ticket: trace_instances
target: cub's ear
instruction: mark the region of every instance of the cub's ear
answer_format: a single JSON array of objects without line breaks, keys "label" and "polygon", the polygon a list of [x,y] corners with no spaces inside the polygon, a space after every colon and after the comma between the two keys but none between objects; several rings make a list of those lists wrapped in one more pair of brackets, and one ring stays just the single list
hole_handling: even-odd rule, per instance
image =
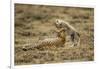
[{"label": "cub's ear", "polygon": [[55,33],[59,33],[61,31],[59,30],[55,30]]},{"label": "cub's ear", "polygon": [[58,33],[57,29],[53,29],[55,30],[51,30],[50,29],[51,33],[56,34]]}]

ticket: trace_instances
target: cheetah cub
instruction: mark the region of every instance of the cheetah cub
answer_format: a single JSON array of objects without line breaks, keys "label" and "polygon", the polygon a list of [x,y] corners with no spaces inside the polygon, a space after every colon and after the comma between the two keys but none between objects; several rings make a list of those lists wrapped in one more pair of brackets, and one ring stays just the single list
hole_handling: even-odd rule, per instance
[{"label": "cheetah cub", "polygon": [[59,29],[64,28],[66,31],[68,35],[70,35],[72,43],[73,43],[72,46],[72,47],[75,46],[79,46],[80,44],[80,33],[71,25],[67,22],[60,19],[56,19],[55,25],[57,29]]}]

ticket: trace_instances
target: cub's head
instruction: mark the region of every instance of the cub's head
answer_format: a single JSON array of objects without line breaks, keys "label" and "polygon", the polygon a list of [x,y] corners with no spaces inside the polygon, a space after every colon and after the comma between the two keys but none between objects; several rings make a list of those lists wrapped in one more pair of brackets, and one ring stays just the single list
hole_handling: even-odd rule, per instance
[{"label": "cub's head", "polygon": [[55,23],[56,28],[59,28],[57,29],[62,28],[62,24],[63,25],[61,20],[57,19],[56,18]]},{"label": "cub's head", "polygon": [[67,29],[66,24],[66,22],[60,19],[56,19],[55,21],[55,25],[57,29],[63,28]]}]

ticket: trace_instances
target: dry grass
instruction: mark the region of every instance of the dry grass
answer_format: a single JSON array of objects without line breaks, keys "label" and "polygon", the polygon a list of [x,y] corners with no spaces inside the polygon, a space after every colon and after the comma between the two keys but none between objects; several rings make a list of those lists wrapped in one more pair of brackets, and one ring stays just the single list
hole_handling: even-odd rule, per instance
[{"label": "dry grass", "polygon": [[[92,8],[88,8],[70,7],[62,7],[52,6],[34,5],[29,5],[19,4],[15,4],[15,56],[15,65],[32,64],[39,64],[50,63],[63,62],[80,61],[90,61],[94,60],[94,9]],[[23,50],[22,49],[23,46],[30,46],[39,40],[41,40],[45,38],[51,37],[55,37],[55,35],[56,35],[54,31],[56,28],[54,25],[55,20],[57,17],[57,19],[59,18],[67,21],[78,30],[81,34],[81,41],[80,46],[76,47],[70,47],[70,42],[68,34],[66,38],[67,39],[66,42],[65,47],[60,47],[53,49],[54,48],[48,49],[34,49],[25,51]]]}]

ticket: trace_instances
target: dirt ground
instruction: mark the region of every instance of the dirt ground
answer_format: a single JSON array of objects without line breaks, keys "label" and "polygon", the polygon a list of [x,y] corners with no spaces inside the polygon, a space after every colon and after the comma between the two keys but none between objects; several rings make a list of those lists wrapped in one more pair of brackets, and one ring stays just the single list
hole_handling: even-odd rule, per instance
[{"label": "dirt ground", "polygon": [[[72,7],[54,6],[37,5],[19,4],[15,4],[15,30],[14,35],[15,33],[15,39],[14,43],[15,43],[14,47],[15,47],[14,55],[14,59],[15,65],[22,65],[37,64],[54,63],[71,62],[79,61],[77,62],[84,61],[93,61],[94,59],[94,9],[92,8],[88,8]],[[59,47],[54,49],[34,49],[25,51],[23,50],[22,49],[23,46],[30,46],[37,42],[38,40],[42,40],[42,39],[51,37],[55,37],[56,33],[54,32],[56,28],[54,25],[55,19],[61,19],[67,21],[80,32],[81,36],[81,39],[80,46],[72,47],[70,46],[70,42],[68,38],[66,41],[66,43],[64,47],[60,48]],[[68,35],[65,37],[67,38],[70,36]]]}]

